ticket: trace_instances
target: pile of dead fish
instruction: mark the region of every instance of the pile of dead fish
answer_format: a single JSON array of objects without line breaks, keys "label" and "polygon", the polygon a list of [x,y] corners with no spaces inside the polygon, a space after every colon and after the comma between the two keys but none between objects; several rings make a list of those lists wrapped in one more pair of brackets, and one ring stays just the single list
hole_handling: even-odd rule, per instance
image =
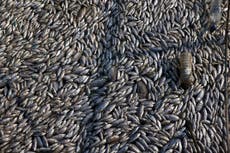
[{"label": "pile of dead fish", "polygon": [[226,70],[224,60],[224,46],[225,26],[227,14],[227,0],[206,2],[202,0],[147,0],[143,1],[133,0],[86,0],[82,1],[66,0],[22,1],[6,0],[0,2],[0,152],[7,153],[31,153],[36,152],[75,153],[124,153],[129,152],[152,153],[189,152],[216,153],[227,152],[227,146],[224,110],[225,99],[224,92],[225,81],[224,76]]}]

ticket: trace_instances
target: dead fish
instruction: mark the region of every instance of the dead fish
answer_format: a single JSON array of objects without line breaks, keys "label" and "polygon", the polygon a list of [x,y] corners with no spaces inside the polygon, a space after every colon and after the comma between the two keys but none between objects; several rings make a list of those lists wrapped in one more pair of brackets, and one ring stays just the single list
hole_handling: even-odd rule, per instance
[{"label": "dead fish", "polygon": [[180,56],[179,62],[180,66],[179,64],[180,78],[180,86],[181,84],[182,88],[187,89],[194,81],[194,79],[192,73],[193,72],[192,67],[193,63],[192,62],[192,54],[189,52],[183,52]]},{"label": "dead fish", "polygon": [[212,0],[210,5],[209,16],[209,24],[210,24],[209,28],[210,32],[212,32],[216,30],[216,26],[221,19],[222,14],[221,3],[222,5],[222,0]]}]

